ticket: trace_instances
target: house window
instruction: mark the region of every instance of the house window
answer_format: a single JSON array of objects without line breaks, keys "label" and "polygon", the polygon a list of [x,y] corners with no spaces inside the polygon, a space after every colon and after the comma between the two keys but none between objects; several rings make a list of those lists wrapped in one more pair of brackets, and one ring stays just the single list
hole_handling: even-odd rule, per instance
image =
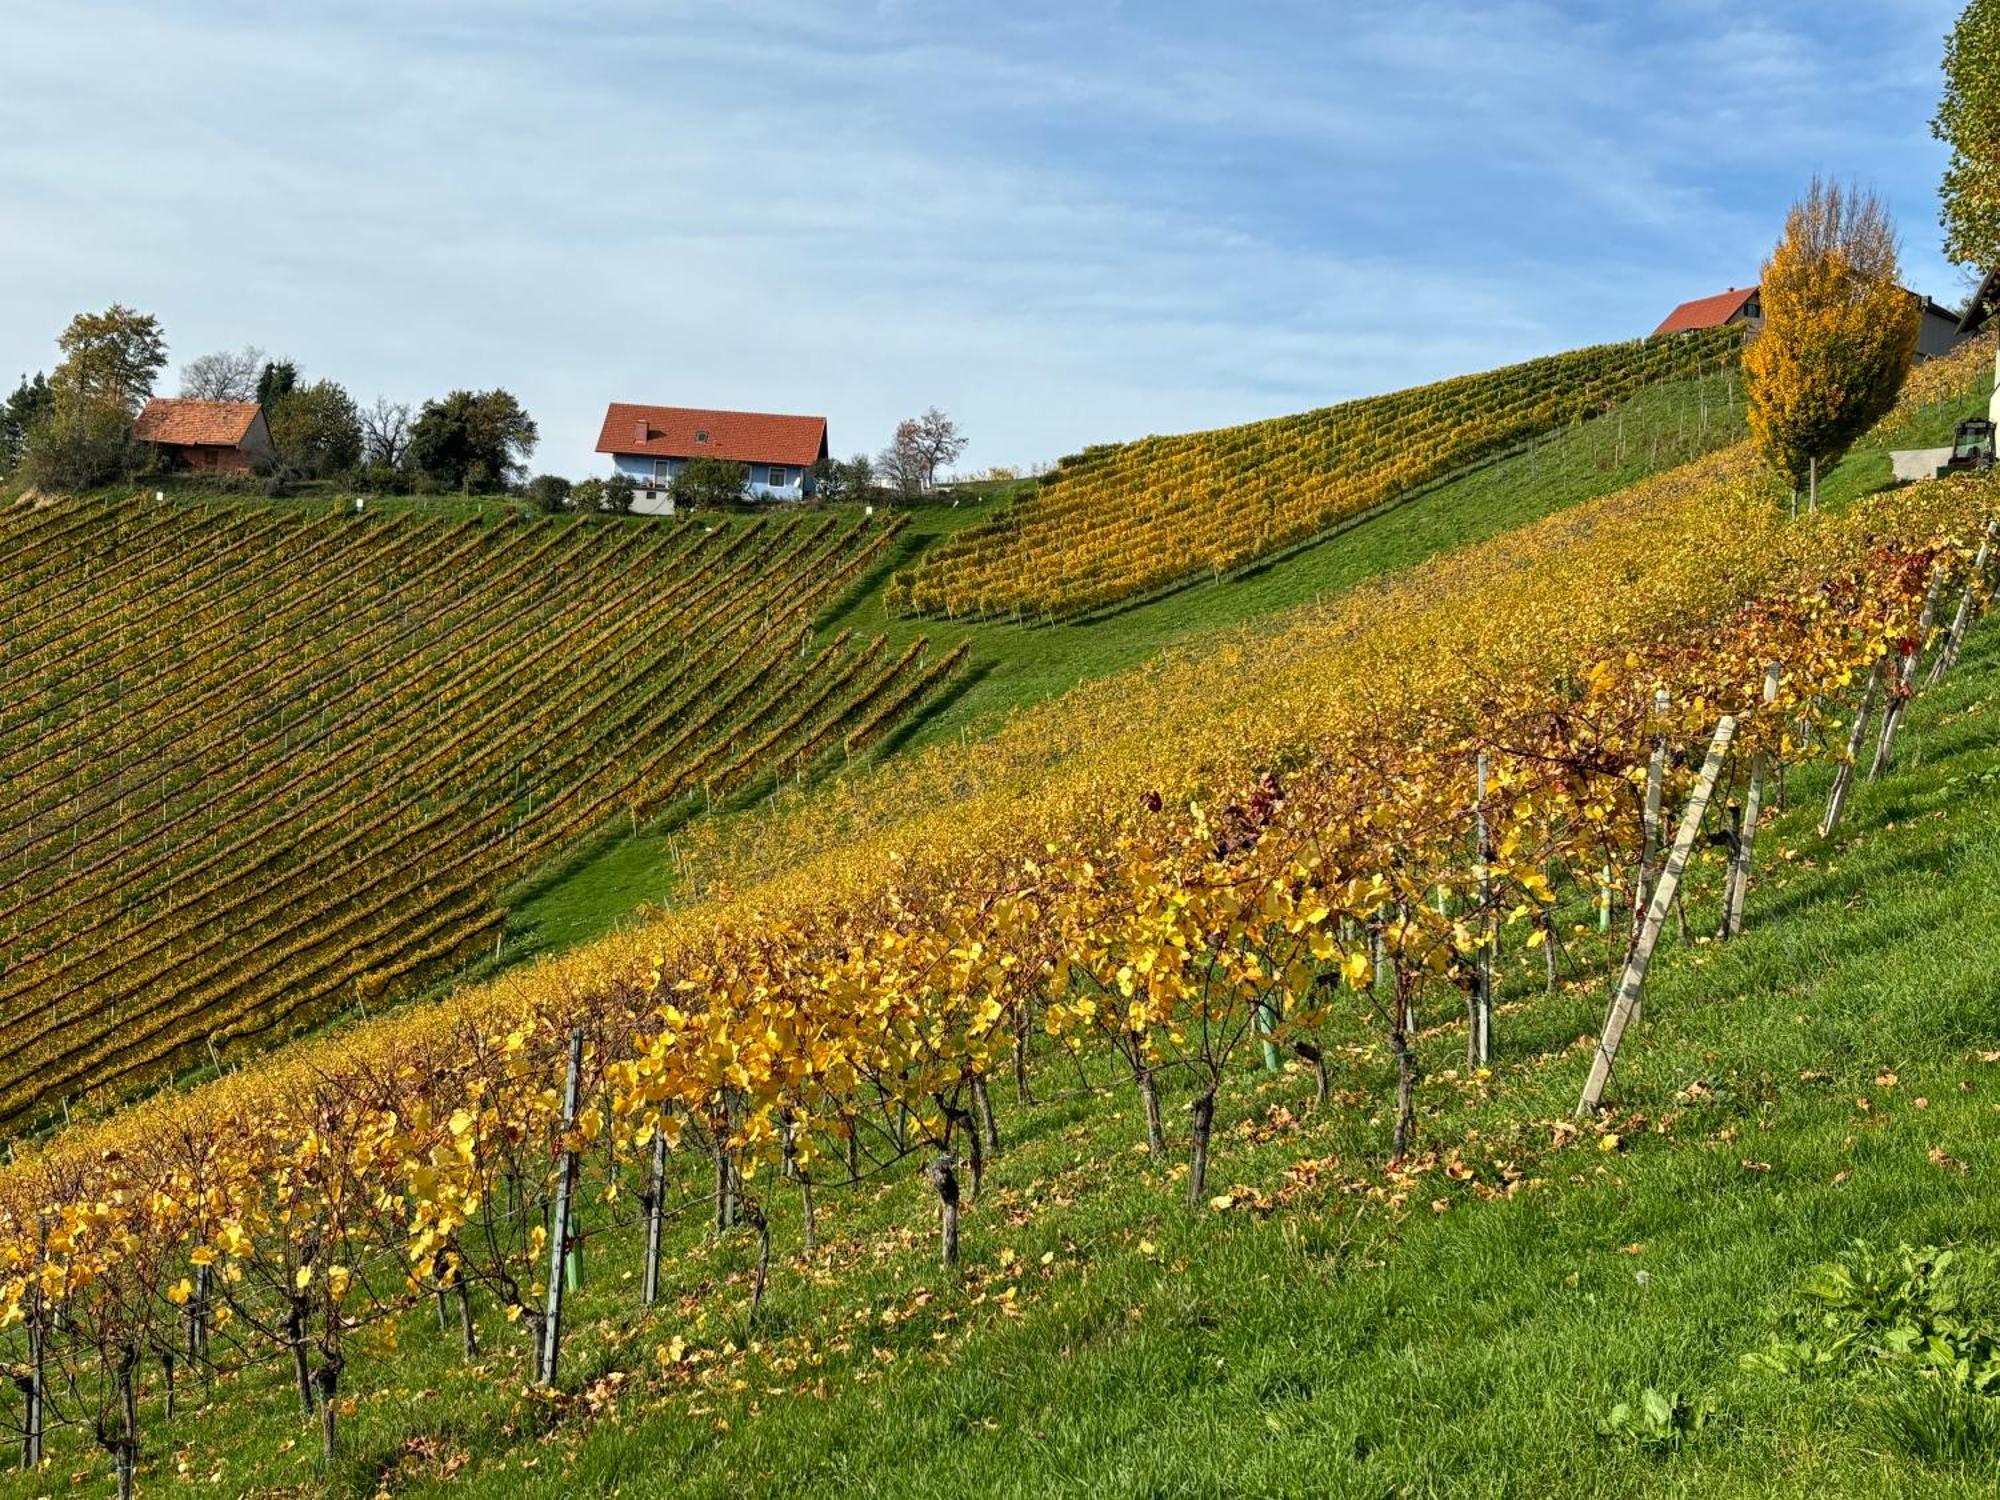
[{"label": "house window", "polygon": [[706,445],[710,440],[710,434],[708,430],[702,429],[695,432],[695,440],[697,444]]},{"label": "house window", "polygon": [[772,465],[769,470],[769,485],[778,488],[786,487],[789,482],[788,471],[784,466]]},{"label": "house window", "polygon": [[670,480],[671,476],[670,461],[665,459],[655,459],[653,478],[656,483],[664,483]]}]

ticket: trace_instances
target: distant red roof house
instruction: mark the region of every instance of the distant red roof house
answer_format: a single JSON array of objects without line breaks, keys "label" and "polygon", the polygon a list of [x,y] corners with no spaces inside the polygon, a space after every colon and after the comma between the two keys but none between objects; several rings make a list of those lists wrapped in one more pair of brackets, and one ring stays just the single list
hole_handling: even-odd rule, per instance
[{"label": "distant red roof house", "polygon": [[[1680,304],[1655,331],[1653,335],[1709,328],[1741,323],[1755,330],[1764,324],[1758,287],[1752,286]],[[1967,336],[1960,311],[1941,306],[1935,300],[1905,289],[1906,294],[1919,304],[1921,314],[1917,358],[1926,360],[1948,353]]]},{"label": "distant red roof house", "polygon": [[1763,321],[1758,287],[1755,285],[1685,302],[1676,307],[1654,331],[1653,337],[1669,333],[1706,329],[1735,324],[1746,324],[1753,328],[1761,327]]},{"label": "distant red roof house", "polygon": [[610,403],[595,451],[611,455],[618,471],[631,477],[648,493],[660,490],[693,458],[706,457],[744,464],[748,470],[746,494],[753,498],[798,499],[813,493],[812,466],[828,454],[827,423],[824,417]]},{"label": "distant red roof house", "polygon": [[195,470],[246,473],[276,456],[260,405],[254,402],[233,402],[154,397],[142,410],[131,429],[134,440],[154,446],[175,464]]}]

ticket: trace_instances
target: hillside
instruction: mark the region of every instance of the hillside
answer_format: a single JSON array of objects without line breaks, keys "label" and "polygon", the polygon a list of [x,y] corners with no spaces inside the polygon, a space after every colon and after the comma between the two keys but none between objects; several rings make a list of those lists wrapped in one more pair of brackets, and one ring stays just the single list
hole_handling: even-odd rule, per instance
[{"label": "hillside", "polygon": [[[1745,425],[1731,370],[1650,387],[1621,402],[1605,418],[1557,429],[1523,450],[1462,471],[1381,513],[1356,520],[1235,574],[1089,620],[1036,625],[999,620],[903,620],[885,605],[885,567],[819,624],[823,640],[845,630],[886,636],[895,650],[922,636],[940,650],[968,646],[968,671],[933,708],[883,745],[897,759],[941,745],[989,737],[1010,717],[1086,683],[1133,669],[1165,650],[1195,649],[1241,630],[1273,629],[1295,607],[1334,599],[1359,586],[1621,489],[1742,439]],[[680,889],[671,877],[682,849],[764,815],[763,788],[752,788],[745,816],[642,829],[610,840],[601,851],[527,895],[510,921],[511,944],[559,947],[602,934],[643,902],[657,903]],[[978,506],[922,506],[911,511],[895,551],[903,563],[989,519]],[[1889,477],[1886,458],[1859,453],[1850,468],[1861,488],[1875,488]],[[1956,395],[1928,418],[1928,429],[1950,430],[1951,413],[1977,397]]]},{"label": "hillside", "polygon": [[99,1090],[122,1091],[188,1064],[207,1065],[350,1007],[380,1005],[495,948],[506,890],[612,820],[645,821],[683,798],[719,796],[775,768],[795,772],[886,735],[941,687],[961,657],[843,635],[813,643],[808,625],[894,543],[894,530],[829,515],[727,524],[618,525],[471,515],[356,516],[330,509],[117,500],[0,511],[0,626],[11,646],[0,680],[0,768],[11,792],[0,818],[0,1122],[28,1122]]},{"label": "hillside", "polygon": [[[1145,741],[1151,732],[1145,704],[1175,696],[1157,685],[1169,673],[1195,680],[1212,652],[1232,650],[1257,666],[1219,689],[1229,695],[1257,690],[1276,661],[1314,663],[1330,638],[1342,643],[1394,612],[1425,562],[1475,581],[1487,570],[1526,567],[1515,553],[1564,513],[1645,512],[1651,497],[1680,495],[1685,463],[1615,465],[1614,426],[1594,421],[1568,429],[1544,447],[1455,479],[1392,513],[1271,565],[1263,572],[1085,625],[974,627],[973,640],[982,645],[1002,630],[1008,642],[1115,641],[1114,632],[1169,614],[1191,624],[1181,633],[1142,636],[1154,648],[1133,659],[1144,671],[1092,673],[1061,698],[1022,698],[1009,717],[967,744],[942,743],[920,731],[908,752],[886,765],[861,767],[813,788],[788,788],[738,816],[714,818],[680,832],[666,851],[693,885],[738,882],[912,818],[912,809],[936,809],[1000,787],[1028,786],[1063,759]],[[1846,505],[1890,485],[1889,449],[1944,443],[1962,417],[1984,414],[1993,387],[1991,342],[1982,340],[1913,374],[1895,410],[1847,456],[1822,485],[1830,506]],[[1619,407],[1630,428],[1663,454],[1688,453],[1674,441],[1680,413],[1698,393],[1667,385]],[[1696,448],[1689,458],[1718,451],[1723,472],[1749,470],[1739,413],[1730,441]],[[1168,743],[1154,751],[1170,765],[1181,757]]]},{"label": "hillside", "polygon": [[[918,614],[1048,620],[1102,611],[1191,578],[1216,577],[1389,504],[1476,463],[1577,422],[1602,416],[1637,391],[1667,381],[1685,381],[1731,367],[1741,346],[1737,330],[1717,329],[1695,335],[1586,349],[1315,411],[1226,429],[1094,448],[1065,460],[1034,494],[988,525],[952,538],[896,579],[886,598],[890,609]],[[1704,400],[1682,414],[1681,428],[1705,437],[1711,415]],[[1727,426],[1741,401],[1732,388],[1712,415]]]},{"label": "hillside", "polygon": [[[1127,1083],[1101,1068],[1004,1109],[1003,1146],[968,1217],[965,1279],[935,1269],[924,1242],[930,1192],[909,1173],[820,1195],[820,1253],[800,1261],[794,1193],[768,1198],[780,1252],[757,1328],[745,1334],[755,1237],[680,1227],[659,1313],[635,1315],[633,1232],[590,1244],[572,1398],[552,1415],[522,1393],[516,1335],[497,1317],[481,1321],[491,1354],[469,1365],[429,1315],[409,1319],[393,1361],[357,1376],[350,1458],[322,1488],[310,1434],[284,1407],[277,1372],[231,1379],[162,1440],[143,1493],[259,1492],[547,1497],[663,1489],[686,1496],[809,1495],[839,1487],[889,1497],[1246,1493],[1373,1497],[1388,1493],[1802,1497],[1869,1494],[1988,1495],[2000,1477],[2000,1442],[1978,1404],[1927,1395],[1920,1374],[1836,1357],[1816,1375],[1743,1367],[1784,1335],[1830,1354],[1840,1329],[1815,1332],[1814,1268],[1852,1254],[1851,1242],[1963,1245],[1957,1287],[1990,1335],[2000,1280],[1978,1243],[2000,1209],[1990,1123],[2000,1087],[1990,976],[2000,958],[1987,895],[2000,878],[1999,648],[1984,633],[1949,684],[1912,711],[1903,771],[1861,794],[1836,844],[1813,839],[1825,773],[1799,772],[1770,835],[1779,870],[1753,897],[1741,942],[1680,948],[1655,971],[1645,1025],[1606,1134],[1566,1132],[1604,989],[1588,945],[1565,958],[1561,990],[1518,975],[1505,992],[1508,1057],[1489,1081],[1459,1073],[1464,1040],[1445,1020],[1423,1040],[1425,1157],[1403,1178],[1379,1176],[1388,1065],[1378,1054],[1344,1059],[1334,1102],[1315,1113],[1306,1070],[1244,1075],[1220,1124],[1228,1207],[1190,1215],[1174,1201],[1176,1162],[1146,1162]],[[0,1494],[41,1494],[99,1466],[73,1441],[45,1477],[0,1481]],[[1601,1429],[1651,1388],[1675,1400],[1667,1423]],[[1687,900],[1696,931],[1714,922],[1718,891],[1711,866]],[[1168,1092],[1178,1142],[1186,1098]]]},{"label": "hillside", "polygon": [[[1618,910],[1644,875],[1630,797],[1656,738],[1671,744],[1669,804],[1686,800],[1720,705],[1742,726],[1730,784],[1781,754],[1788,796],[1808,803],[1876,664],[1914,639],[1927,577],[1955,603],[1991,501],[1985,484],[1927,485],[1792,523],[1734,449],[1244,635],[1184,651],[1022,717],[999,736],[846,780],[773,820],[821,818],[782,863],[747,845],[711,900],[434,1007],[343,1031],[215,1085],[58,1138],[0,1173],[0,1300],[21,1327],[50,1329],[57,1463],[89,1468],[88,1423],[118,1434],[118,1368],[131,1369],[148,1485],[313,1483],[287,1393],[290,1351],[319,1373],[342,1449],[332,1493],[481,1484],[564,1494],[654,1481],[699,1494],[755,1473],[773,1491],[847,1481],[890,1494],[1022,1492],[1248,1487],[1380,1493],[1470,1433],[1405,1420],[1451,1403],[1527,1401],[1643,1340],[1628,1317],[1620,1343],[1566,1319],[1539,1344],[1493,1339],[1446,1376],[1393,1309],[1427,1291],[1458,1341],[1479,1312],[1478,1258],[1434,1281],[1439,1259],[1511,1224],[1509,1290],[1570,1272],[1562,1203],[1651,1190],[1666,1247],[1698,1132],[1647,1132],[1677,1107],[1775,1116],[1797,1048],[1834,1081],[1799,1097],[1835,1110],[1857,1060],[1825,1028],[1793,1027],[1785,1048],[1699,987],[1766,953],[1785,1013],[1819,962],[1810,913],[1845,914],[1857,898],[1847,855],[1803,864],[1792,824],[1762,832],[1748,937],[1725,949],[1674,941],[1618,1081],[1616,1113],[1579,1137],[1551,1124],[1573,1101],[1623,935],[1590,922],[1601,864]],[[1626,1427],[1578,1470],[1574,1431],[1612,1420],[1612,1395],[1507,1429],[1512,1471],[1623,1494],[1668,1445]],[[1920,1071],[1943,1060],[1850,987],[1835,1013],[1927,1085],[1921,1178],[1969,1160],[1962,1103]],[[544,1285],[575,1280],[557,1397],[519,1396]],[[1498,940],[1498,1049],[1488,1072],[1464,1062],[1474,929]],[[1977,732],[1977,701],[1924,694],[1897,751],[1898,775],[1930,765],[1932,736]],[[967,1187],[959,1274],[925,1267],[934,1204],[918,1163]],[[160,1354],[193,1332],[215,1387],[168,1420]],[[647,1204],[662,1204],[662,1295],[643,1313],[633,1296]],[[1846,838],[1906,828],[1894,781],[1860,792]],[[545,1232],[568,1181],[578,1188],[577,1265],[551,1275]],[[469,1316],[480,1349],[461,1368],[427,1311]],[[562,1122],[569,1026],[581,1023],[583,1112]],[[1713,916],[1719,872],[1708,855],[1686,901],[1696,930]],[[761,1307],[749,1309],[760,1222],[781,1252]],[[1947,693],[1977,692],[1993,668],[1979,638]],[[1594,1273],[1578,1311],[1619,1309],[1616,1278]],[[1790,1167],[1764,1143],[1730,1185]],[[1473,817],[1492,818],[1496,857],[1473,860]],[[1755,706],[1767,660],[1783,663],[1781,698]],[[1258,1029],[1295,1061],[1263,1072]],[[1148,1152],[1146,1097],[1172,1107]],[[1765,1270],[1775,1297],[1806,1263]],[[1835,1465],[1867,1461],[1809,1432]],[[1935,417],[1919,390],[1899,421]]]},{"label": "hillside", "polygon": [[[1404,1178],[1378,1176],[1389,1071],[1380,1056],[1345,1060],[1334,1104],[1314,1113],[1305,1069],[1245,1079],[1222,1122],[1228,1207],[1189,1216],[1173,1201],[1173,1170],[1131,1155],[1140,1132],[1125,1083],[1103,1072],[1005,1116],[1003,1148],[969,1217],[966,1283],[932,1269],[912,1240],[929,1193],[915,1180],[869,1188],[821,1207],[824,1251],[808,1266],[781,1260],[755,1345],[743,1333],[755,1246],[735,1236],[688,1245],[663,1318],[625,1322],[633,1258],[609,1243],[587,1286],[607,1319],[579,1362],[600,1406],[518,1446],[488,1438],[497,1421],[529,1422],[530,1404],[457,1367],[447,1341],[420,1330],[399,1387],[436,1393],[414,1435],[393,1392],[362,1404],[366,1462],[396,1476],[395,1493],[549,1497],[666,1485],[687,1496],[820,1494],[835,1486],[891,1497],[1221,1493],[1331,1495],[1536,1493],[1587,1496],[1989,1495],[2000,1480],[2000,1435],[1985,1399],[1941,1393],[1915,1368],[1836,1352],[1851,1320],[1822,1330],[1813,1273],[1866,1240],[1893,1263],[1897,1244],[1961,1246],[1951,1284],[1982,1337],[2000,1332],[2000,1280],[1981,1233],[2000,1211],[1992,1133],[2000,1023],[1988,979],[2000,957],[1988,894],[2000,876],[2000,765],[1991,720],[2000,707],[2000,653],[1988,633],[1947,688],[1911,715],[1904,771],[1863,793],[1835,844],[1813,838],[1825,773],[1799,773],[1786,788],[1795,806],[1769,829],[1777,867],[1737,945],[1682,948],[1655,975],[1641,1049],[1623,1075],[1610,1134],[1566,1132],[1604,989],[1583,952],[1553,996],[1525,975],[1507,990],[1508,1058],[1488,1081],[1462,1074],[1463,1034],[1445,1020],[1423,1041],[1425,1158]],[[271,1450],[287,1424],[268,1420],[198,1445],[192,1472]],[[1800,1339],[1817,1373],[1750,1366],[1780,1339]],[[1687,900],[1696,932],[1714,924],[1719,890],[1711,867]],[[1619,1405],[1641,1412],[1649,1388],[1672,1402],[1666,1421],[1612,1423]],[[273,1484],[305,1478],[310,1460],[250,1461]],[[796,1213],[774,1192],[778,1242],[797,1245]]]}]

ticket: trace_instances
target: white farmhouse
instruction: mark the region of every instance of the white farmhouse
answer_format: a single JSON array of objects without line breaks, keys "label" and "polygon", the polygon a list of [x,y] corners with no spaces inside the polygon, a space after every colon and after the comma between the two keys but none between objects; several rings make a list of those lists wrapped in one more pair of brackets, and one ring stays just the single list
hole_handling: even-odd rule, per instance
[{"label": "white farmhouse", "polygon": [[813,467],[828,455],[827,423],[824,417],[613,403],[609,405],[596,451],[612,456],[616,471],[631,478],[639,488],[634,508],[645,513],[671,513],[670,482],[694,458],[711,458],[743,465],[746,470],[745,498],[757,500],[800,500],[814,492]]}]

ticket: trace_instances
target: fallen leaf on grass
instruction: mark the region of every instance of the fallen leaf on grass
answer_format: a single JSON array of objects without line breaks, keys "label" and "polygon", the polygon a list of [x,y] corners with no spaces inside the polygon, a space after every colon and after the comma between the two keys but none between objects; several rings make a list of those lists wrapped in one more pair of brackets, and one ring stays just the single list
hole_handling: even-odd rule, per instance
[{"label": "fallen leaf on grass", "polygon": [[1940,1147],[1934,1146],[1929,1149],[1927,1156],[1931,1164],[1941,1169],[1965,1173],[1968,1169],[1965,1163],[1943,1151]]}]

